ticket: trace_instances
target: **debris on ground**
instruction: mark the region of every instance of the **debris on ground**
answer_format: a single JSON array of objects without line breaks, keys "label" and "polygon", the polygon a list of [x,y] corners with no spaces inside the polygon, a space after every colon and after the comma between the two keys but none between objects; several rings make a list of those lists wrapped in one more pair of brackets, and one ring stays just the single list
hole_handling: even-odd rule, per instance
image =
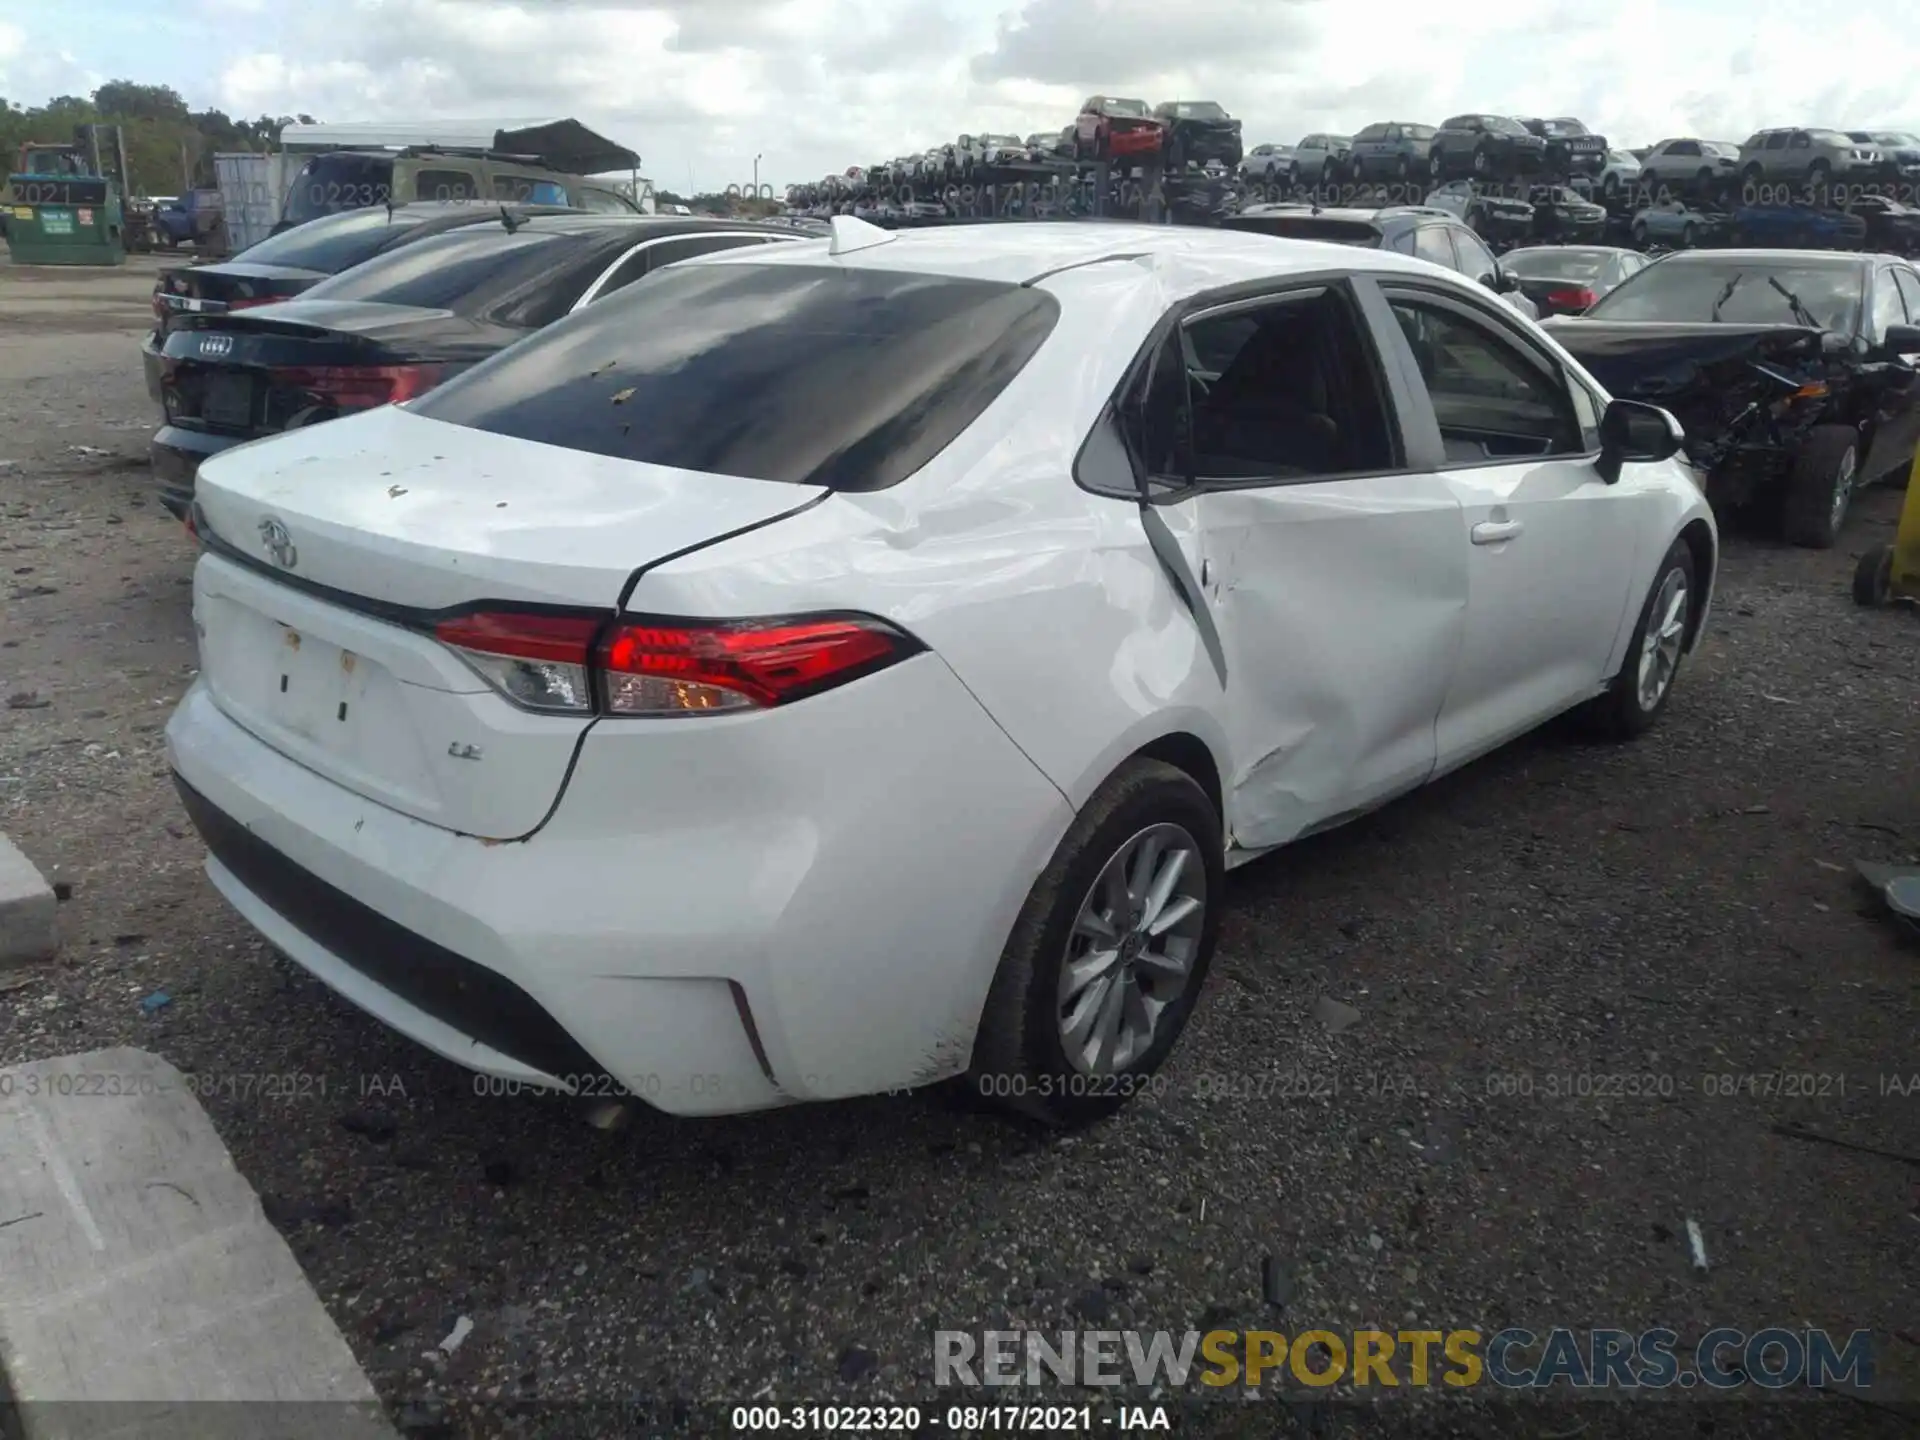
[{"label": "debris on ground", "polygon": [[1685,1222],[1692,1266],[1697,1273],[1705,1274],[1708,1268],[1708,1260],[1702,1230],[1696,1219],[1688,1218]]},{"label": "debris on ground", "polygon": [[1358,1009],[1322,994],[1314,1004],[1314,1016],[1333,1034],[1339,1034],[1360,1022],[1362,1015]]},{"label": "debris on ground", "polygon": [[471,1333],[474,1327],[471,1318],[461,1314],[457,1319],[448,1335],[440,1342],[437,1348],[444,1354],[450,1356],[458,1350]]},{"label": "debris on ground", "polygon": [[141,1011],[148,1016],[154,1015],[172,1003],[172,998],[166,991],[155,991],[142,998],[139,1004]]}]

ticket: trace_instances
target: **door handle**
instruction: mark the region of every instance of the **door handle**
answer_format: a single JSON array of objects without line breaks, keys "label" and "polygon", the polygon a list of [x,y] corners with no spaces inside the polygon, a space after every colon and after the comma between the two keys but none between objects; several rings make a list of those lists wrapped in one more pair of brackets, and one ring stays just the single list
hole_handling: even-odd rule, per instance
[{"label": "door handle", "polygon": [[1524,529],[1523,523],[1516,519],[1502,522],[1484,522],[1474,525],[1471,530],[1472,544],[1481,545],[1497,544],[1517,537]]}]

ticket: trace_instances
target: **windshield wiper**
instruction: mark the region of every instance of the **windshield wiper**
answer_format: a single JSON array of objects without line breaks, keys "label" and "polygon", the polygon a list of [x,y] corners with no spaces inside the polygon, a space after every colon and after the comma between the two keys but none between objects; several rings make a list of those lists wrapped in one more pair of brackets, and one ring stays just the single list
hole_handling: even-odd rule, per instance
[{"label": "windshield wiper", "polygon": [[1714,302],[1710,310],[1710,320],[1716,322],[1720,320],[1720,311],[1725,302],[1729,299],[1737,286],[1744,277],[1744,272],[1737,272],[1734,276],[1729,280]]},{"label": "windshield wiper", "polygon": [[1775,276],[1768,276],[1768,283],[1787,300],[1796,318],[1811,329],[1826,329],[1796,295]]}]

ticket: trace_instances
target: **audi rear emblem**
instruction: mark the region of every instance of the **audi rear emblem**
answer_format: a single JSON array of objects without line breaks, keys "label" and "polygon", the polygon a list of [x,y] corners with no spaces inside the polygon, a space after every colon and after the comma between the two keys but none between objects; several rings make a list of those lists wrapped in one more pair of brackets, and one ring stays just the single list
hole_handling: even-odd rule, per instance
[{"label": "audi rear emblem", "polygon": [[200,338],[197,352],[202,356],[222,356],[230,353],[233,345],[232,337],[224,334],[211,334]]}]

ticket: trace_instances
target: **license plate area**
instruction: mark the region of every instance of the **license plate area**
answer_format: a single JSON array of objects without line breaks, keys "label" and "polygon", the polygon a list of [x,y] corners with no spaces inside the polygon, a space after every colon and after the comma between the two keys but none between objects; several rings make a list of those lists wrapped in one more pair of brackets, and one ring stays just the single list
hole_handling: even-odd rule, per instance
[{"label": "license plate area", "polygon": [[408,689],[379,661],[226,597],[202,592],[198,600],[203,670],[222,708],[273,747],[365,793],[383,793],[417,803],[433,804],[432,778],[417,738],[417,719],[408,706]]},{"label": "license plate area", "polygon": [[200,417],[210,424],[237,429],[249,428],[252,424],[254,391],[251,377],[229,372],[213,371],[203,377],[200,389]]}]

